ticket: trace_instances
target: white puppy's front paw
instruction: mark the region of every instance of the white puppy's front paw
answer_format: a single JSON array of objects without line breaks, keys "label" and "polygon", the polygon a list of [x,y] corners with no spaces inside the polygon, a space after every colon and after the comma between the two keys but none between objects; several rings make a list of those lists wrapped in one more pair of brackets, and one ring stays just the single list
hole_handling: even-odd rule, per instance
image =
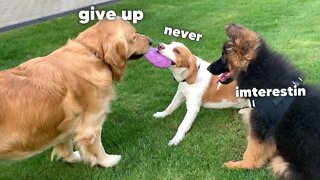
[{"label": "white puppy's front paw", "polygon": [[156,118],[163,118],[167,116],[168,115],[164,112],[156,112],[156,113],[152,115]]},{"label": "white puppy's front paw", "polygon": [[185,135],[180,135],[182,136],[176,136],[171,140],[169,141],[168,145],[170,146],[177,145],[183,140],[184,136]]},{"label": "white puppy's front paw", "polygon": [[98,162],[99,165],[103,167],[108,168],[113,166],[117,164],[121,159],[121,155],[107,155],[107,159],[106,157],[102,162]]}]

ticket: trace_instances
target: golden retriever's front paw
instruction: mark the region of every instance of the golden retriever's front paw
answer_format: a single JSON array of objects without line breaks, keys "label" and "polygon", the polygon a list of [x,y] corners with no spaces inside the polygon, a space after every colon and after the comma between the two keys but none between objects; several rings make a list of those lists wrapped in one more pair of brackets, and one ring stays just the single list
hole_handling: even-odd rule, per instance
[{"label": "golden retriever's front paw", "polygon": [[113,166],[117,164],[121,159],[121,155],[107,155],[107,157],[102,161],[97,163],[101,166],[105,168],[108,168]]}]

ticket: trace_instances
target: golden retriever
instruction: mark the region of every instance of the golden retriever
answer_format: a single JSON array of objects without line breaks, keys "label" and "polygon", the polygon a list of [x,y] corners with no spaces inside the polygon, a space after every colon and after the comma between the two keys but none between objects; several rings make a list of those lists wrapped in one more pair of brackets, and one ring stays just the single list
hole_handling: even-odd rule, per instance
[{"label": "golden retriever", "polygon": [[[73,40],[69,40],[67,44],[46,56],[32,59],[14,68],[6,70],[0,72],[0,160],[17,160],[29,157],[54,145],[51,159],[57,156],[67,162],[76,162],[80,159],[93,165],[99,165],[103,167],[111,167],[120,161],[121,155],[107,155],[101,142],[101,131],[105,116],[108,111],[110,102],[113,98],[114,94],[112,82],[121,80],[128,59],[141,56],[148,51],[152,43],[151,39],[138,33],[130,23],[119,18],[112,21],[104,20],[98,22],[81,33]],[[73,152],[73,141],[77,145],[80,154]]]}]

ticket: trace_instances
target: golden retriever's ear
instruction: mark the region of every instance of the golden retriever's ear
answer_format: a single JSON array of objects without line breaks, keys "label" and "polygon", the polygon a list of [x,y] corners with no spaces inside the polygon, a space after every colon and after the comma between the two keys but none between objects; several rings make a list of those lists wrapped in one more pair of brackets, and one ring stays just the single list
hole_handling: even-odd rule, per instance
[{"label": "golden retriever's ear", "polygon": [[196,81],[197,73],[198,75],[198,70],[195,56],[191,55],[189,58],[188,62],[189,64],[189,73],[187,78],[186,81],[188,84],[192,84]]},{"label": "golden retriever's ear", "polygon": [[128,47],[128,46],[125,40],[123,39],[119,39],[117,40],[111,39],[109,44],[104,47],[104,60],[108,65],[109,63],[112,73],[113,80],[117,81],[121,80],[122,77],[126,66],[127,65]]},{"label": "golden retriever's ear", "polygon": [[98,57],[101,58],[103,57],[103,50],[101,44],[100,39],[103,39],[99,36],[103,33],[99,32],[99,31],[97,23],[97,24],[80,33],[75,40],[83,44],[92,51],[93,51],[102,57]]}]

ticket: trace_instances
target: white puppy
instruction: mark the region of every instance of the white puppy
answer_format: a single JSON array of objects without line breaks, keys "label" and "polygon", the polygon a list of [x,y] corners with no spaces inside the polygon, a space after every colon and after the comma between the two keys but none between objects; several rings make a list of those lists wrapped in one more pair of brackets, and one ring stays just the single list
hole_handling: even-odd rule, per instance
[{"label": "white puppy", "polygon": [[183,120],[178,129],[177,133],[169,143],[169,145],[177,145],[184,137],[186,133],[191,127],[199,111],[201,106],[208,108],[214,108],[218,109],[225,108],[238,108],[247,107],[248,103],[246,100],[238,98],[235,95],[236,83],[234,82],[224,85],[219,82],[219,79],[224,79],[223,75],[217,76],[212,75],[207,69],[209,63],[196,56],[195,57],[183,43],[173,42],[169,45],[162,43],[159,44],[158,49],[159,53],[173,61],[172,65],[168,68],[172,71],[175,80],[179,83],[177,91],[171,103],[164,111],[155,113],[153,116],[157,118],[162,118],[168,116],[173,112],[186,100],[187,112]]}]

